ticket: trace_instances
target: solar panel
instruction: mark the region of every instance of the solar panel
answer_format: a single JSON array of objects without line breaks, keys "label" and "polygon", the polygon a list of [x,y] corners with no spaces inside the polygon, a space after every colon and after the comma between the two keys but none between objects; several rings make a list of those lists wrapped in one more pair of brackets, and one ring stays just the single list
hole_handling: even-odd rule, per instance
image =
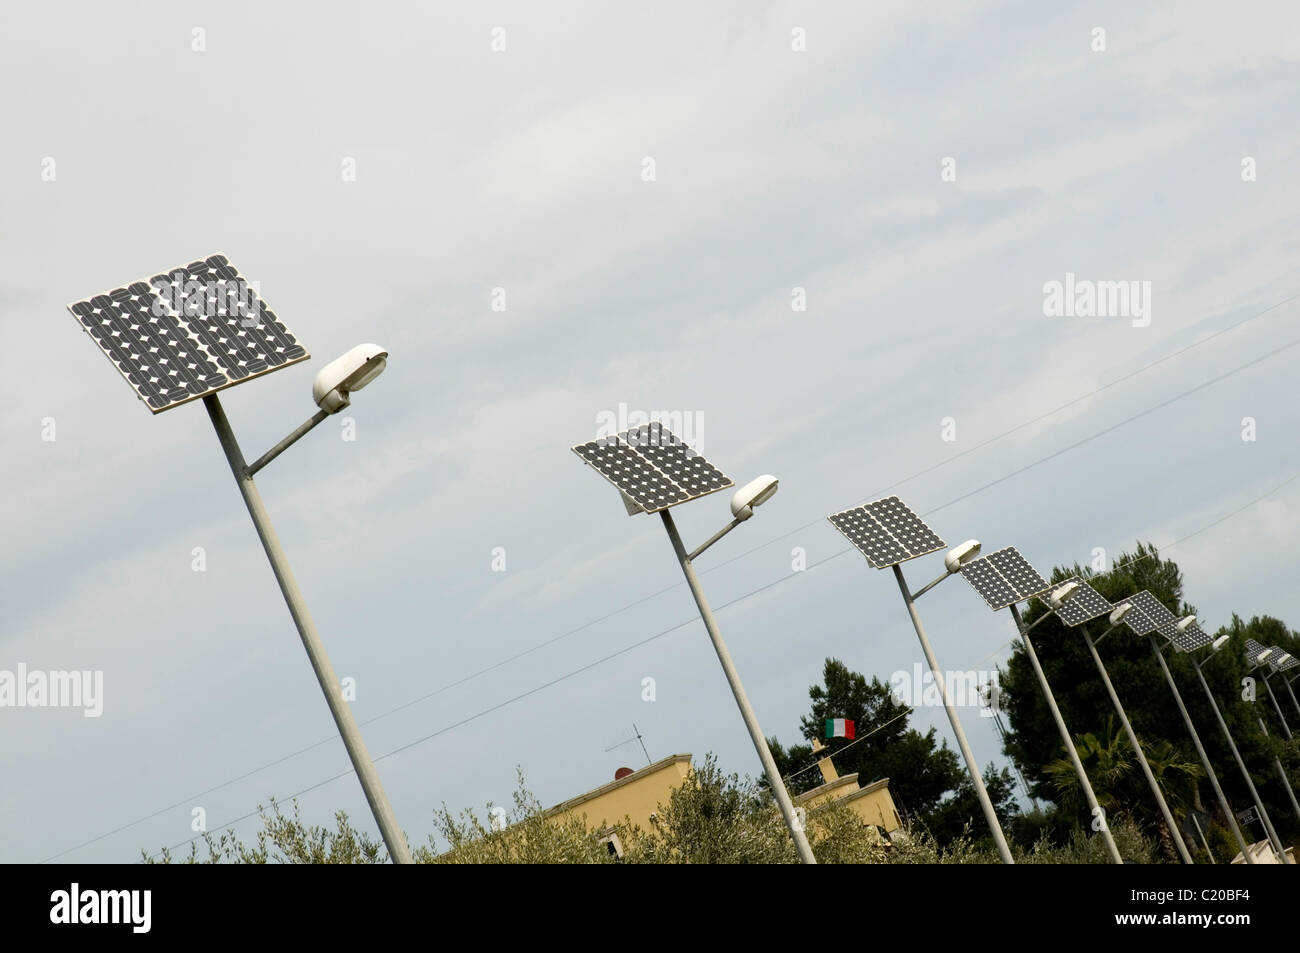
[{"label": "solar panel", "polygon": [[916,513],[895,495],[862,506],[851,508],[827,517],[834,527],[864,554],[874,568],[882,569],[944,548],[946,544]]},{"label": "solar panel", "polygon": [[1275,647],[1275,656],[1282,661],[1273,661],[1271,656],[1270,663],[1276,672],[1285,672],[1291,670],[1300,664],[1300,660],[1289,654],[1278,654],[1284,651],[1278,647]]},{"label": "solar panel", "polygon": [[980,596],[984,599],[991,609],[999,610],[1043,592],[1050,587],[1046,581],[1024,558],[1015,547],[1008,547],[972,561],[962,568],[961,573]]},{"label": "solar panel", "polygon": [[[1259,656],[1269,650],[1255,639],[1247,638],[1245,645],[1245,657],[1248,663],[1254,666],[1260,665],[1261,663]],[[1275,650],[1270,656],[1278,654],[1278,650]]]},{"label": "solar panel", "polygon": [[1125,617],[1124,622],[1135,635],[1140,636],[1147,635],[1156,631],[1159,623],[1154,619],[1143,609],[1144,599],[1138,598],[1144,596],[1150,596],[1149,592],[1144,591],[1122,599],[1118,604],[1128,603],[1132,607]]},{"label": "solar panel", "polygon": [[1182,652],[1189,652],[1197,650],[1211,644],[1212,639],[1199,625],[1194,622],[1181,632],[1178,629],[1178,620],[1172,619],[1160,624],[1157,630],[1160,635],[1174,644],[1175,648]]},{"label": "solar panel", "polygon": [[1148,591],[1144,590],[1124,600],[1130,602],[1147,616],[1149,620],[1158,625],[1174,619],[1172,612],[1162,603]]},{"label": "solar panel", "polygon": [[1078,626],[1108,613],[1113,609],[1111,603],[1077,575],[1051,587],[1054,591],[1069,582],[1078,583],[1078,588],[1070,599],[1055,612],[1063,624],[1070,627]]},{"label": "solar panel", "polygon": [[309,358],[309,354],[259,297],[256,286],[246,281],[224,256],[215,255],[69,305],[69,309],[154,414]]},{"label": "solar panel", "polygon": [[656,512],[734,485],[729,478],[657,421],[639,427],[572,447],[574,451],[628,497],[645,512]]}]

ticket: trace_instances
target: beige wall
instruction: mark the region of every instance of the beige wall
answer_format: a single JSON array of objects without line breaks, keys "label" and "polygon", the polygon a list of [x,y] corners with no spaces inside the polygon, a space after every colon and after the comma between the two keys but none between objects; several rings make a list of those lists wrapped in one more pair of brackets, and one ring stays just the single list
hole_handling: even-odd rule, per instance
[{"label": "beige wall", "polygon": [[618,781],[613,781],[589,793],[565,802],[549,810],[546,815],[553,819],[585,815],[587,827],[594,830],[610,825],[621,823],[625,817],[644,830],[650,830],[650,814],[669,801],[672,791],[682,785],[691,768],[691,755],[679,754],[662,760]]}]

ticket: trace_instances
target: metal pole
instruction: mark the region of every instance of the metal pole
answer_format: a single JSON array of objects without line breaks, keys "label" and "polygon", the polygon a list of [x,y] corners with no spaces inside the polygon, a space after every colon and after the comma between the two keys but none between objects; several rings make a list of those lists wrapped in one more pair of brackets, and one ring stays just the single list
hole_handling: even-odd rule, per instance
[{"label": "metal pole", "polygon": [[327,411],[322,409],[315,414],[255,461],[246,467],[247,473],[251,477],[277,457],[330,415]]},{"label": "metal pole", "polygon": [[1191,737],[1225,817],[1227,823],[1237,842],[1246,864],[1255,864],[1256,862],[1248,848],[1243,835],[1237,823],[1235,814],[1226,798],[1174,680],[1154,635],[1149,633],[1148,638]]},{"label": "metal pole", "polygon": [[1103,811],[1098,803],[1075,746],[1052,693],[1017,606],[1013,603],[1010,608],[1029,658],[1085,795],[1092,817],[1100,822],[1100,832],[1114,863],[1122,865],[1123,861],[1111,833]]},{"label": "metal pole", "polygon": [[[1294,790],[1279,758],[1275,756],[1274,763],[1280,777],[1287,791],[1295,813],[1298,819],[1300,819],[1300,804],[1297,800]],[[1270,734],[1262,717],[1258,717],[1258,721],[1261,729],[1265,737],[1269,737]]]},{"label": "metal pole", "polygon": [[1283,677],[1283,683],[1286,688],[1297,711],[1300,712],[1300,701],[1298,701],[1289,681]]},{"label": "metal pole", "polygon": [[1292,740],[1292,733],[1284,716],[1283,711],[1271,687],[1271,685],[1263,669],[1261,669],[1261,679],[1264,681],[1268,695],[1273,703],[1282,726],[1285,736],[1288,740]]},{"label": "metal pole", "polygon": [[959,719],[948,693],[945,679],[924,630],[912,596],[909,591],[899,565],[895,564],[893,570],[927,661],[970,775],[979,800],[1003,863],[1011,865],[1015,862]]},{"label": "metal pole", "polygon": [[1191,815],[1192,822],[1201,840],[1203,846],[1207,853],[1211,864],[1217,864],[1204,833],[1195,814],[1194,808]]},{"label": "metal pole", "polygon": [[1165,822],[1170,832],[1183,863],[1192,865],[1193,861],[1170,809],[1146,758],[1144,752],[1110,679],[1102,660],[1086,628],[1080,627],[1083,636],[1114,707],[1119,717],[1151,790],[1156,799]]},{"label": "metal pole", "polygon": [[352,713],[342,695],[341,688],[252,477],[248,474],[242,453],[216,394],[204,397],[205,405],[310,660],[393,863],[413,864],[406,839],[396,819]]},{"label": "metal pole", "polygon": [[1287,863],[1284,847],[1258,794],[1251,776],[1245,765],[1243,760],[1199,665],[1193,659],[1193,664],[1199,679],[1210,702],[1221,730],[1226,738],[1237,765],[1246,783],[1266,831],[1267,837],[1278,852],[1279,863]]},{"label": "metal pole", "polygon": [[813,864],[817,862],[802,827],[795,814],[793,804],[778,771],[764,736],[744,691],[740,678],[730,656],[669,510],[660,510],[662,519],[698,608],[761,762],[773,794],[776,799],[802,863]]}]

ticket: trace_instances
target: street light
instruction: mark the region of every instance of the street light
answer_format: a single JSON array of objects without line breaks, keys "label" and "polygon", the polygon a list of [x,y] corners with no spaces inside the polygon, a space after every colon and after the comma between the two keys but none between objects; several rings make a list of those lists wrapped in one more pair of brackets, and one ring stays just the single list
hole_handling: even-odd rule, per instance
[{"label": "street light", "polygon": [[[1254,802],[1273,848],[1277,853],[1279,863],[1288,864],[1285,846],[1278,835],[1247,768],[1202,670],[1203,662],[1193,657],[1192,661],[1199,680],[1211,705],[1221,730],[1224,735]],[[1198,644],[1188,651],[1210,645],[1211,639],[1196,624],[1196,616],[1190,615],[1177,621],[1174,626],[1180,634],[1192,631],[1199,633]],[[1213,651],[1206,658],[1214,656]]]},{"label": "street light", "polygon": [[[1282,713],[1281,707],[1268,682],[1267,673],[1262,670],[1266,659],[1271,659],[1270,664],[1276,669],[1278,662],[1290,657],[1278,647],[1265,649],[1253,639],[1246,639],[1246,661],[1252,666],[1248,671],[1252,672],[1259,669],[1288,740],[1292,740],[1292,734]],[[1289,777],[1278,756],[1274,755],[1274,765],[1288,794],[1295,814],[1300,820],[1300,802],[1297,798]],[[1270,735],[1263,715],[1256,715],[1262,733],[1267,739]],[[1227,642],[1229,637],[1225,635],[1214,642],[1213,649],[1216,653]]]},{"label": "street light", "polygon": [[[1092,816],[1100,825],[1099,829],[1113,863],[1122,865],[1123,861],[1082,763],[1072,736],[1065,723],[1029,635],[1030,631],[1050,615],[1055,613],[1080,592],[1078,582],[1072,582],[1053,587],[1028,563],[1015,547],[1008,547],[969,563],[961,571],[967,581],[993,611],[1009,608],[1037,679],[1084,794]],[[1043,600],[1049,609],[1029,627],[1025,625],[1016,604],[1036,596]]]},{"label": "street light", "polygon": [[862,553],[873,568],[892,569],[966,765],[983,812],[1003,863],[1013,864],[1014,860],[968,741],[949,694],[946,680],[928,639],[915,606],[915,600],[961,569],[979,554],[980,542],[969,540],[950,550],[945,557],[945,573],[914,594],[910,592],[901,568],[902,562],[943,549],[946,544],[899,497],[889,497],[862,506],[851,508],[826,518]]},{"label": "street light", "polygon": [[1246,639],[1246,660],[1251,667],[1250,671],[1259,670],[1267,692],[1278,716],[1287,740],[1292,740],[1292,734],[1281,707],[1273,691],[1268,678],[1268,671],[1265,667],[1266,663],[1273,668],[1285,662],[1290,656],[1278,647],[1266,648],[1253,639]]},{"label": "street light", "polygon": [[286,602],[392,860],[396,863],[412,863],[408,845],[394,814],[253,479],[254,474],[335,411],[347,405],[349,391],[361,389],[383,370],[387,353],[375,345],[362,345],[322,369],[312,393],[322,409],[251,465],[246,464],[216,392],[311,357],[224,256],[212,256],[69,306],[70,310],[155,414],[199,398],[203,401]]},{"label": "street light", "polygon": [[1014,547],[1008,547],[984,557],[968,561],[960,570],[964,578],[993,611],[1009,608],[1035,673],[1093,816],[1100,820],[1103,839],[1114,863],[1123,863],[1069,732],[1065,724],[1029,636],[1029,632],[1046,618],[1046,614],[1030,626],[1026,627],[1015,603],[1048,593],[1044,601],[1049,605],[1049,614],[1063,607],[1079,591],[1076,583],[1053,587],[1032,567]]},{"label": "street light", "polygon": [[628,514],[659,513],[709,635],[801,861],[813,865],[816,860],[729,653],[693,567],[693,560],[741,523],[752,517],[754,508],[769,500],[779,487],[776,477],[763,475],[736,491],[731,502],[732,521],[694,550],[687,552],[668,508],[731,487],[734,482],[657,421],[571,448],[619,490]]},{"label": "street light", "polygon": [[[1136,637],[1146,635],[1176,703],[1230,829],[1238,845],[1246,864],[1256,864],[1255,860],[1237,823],[1236,816],[1225,795],[1155,636],[1157,631],[1169,638],[1161,625],[1174,619],[1172,613],[1148,591],[1144,590],[1125,599],[1133,607],[1123,620]],[[1185,638],[1180,630],[1179,638]]]},{"label": "street light", "polygon": [[[1156,801],[1183,863],[1192,864],[1192,859],[1176,822],[1099,654],[1096,645],[1123,625],[1133,606],[1128,602],[1113,605],[1081,578],[1075,577],[1068,581],[1076,584],[1079,590],[1069,604],[1058,609],[1057,616],[1064,625],[1081,633],[1151,791]],[[1087,623],[1105,615],[1110,625],[1094,643],[1088,630]]]}]

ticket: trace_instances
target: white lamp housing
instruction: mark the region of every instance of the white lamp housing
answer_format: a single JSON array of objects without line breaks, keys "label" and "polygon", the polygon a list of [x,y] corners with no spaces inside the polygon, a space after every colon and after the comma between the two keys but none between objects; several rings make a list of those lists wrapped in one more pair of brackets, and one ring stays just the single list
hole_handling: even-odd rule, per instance
[{"label": "white lamp housing", "polygon": [[1050,606],[1053,610],[1058,609],[1078,591],[1080,585],[1076,582],[1070,581],[1054,591],[1049,595],[1048,602]]},{"label": "white lamp housing", "polygon": [[774,475],[766,474],[753,479],[734,493],[730,506],[734,518],[740,521],[748,520],[753,514],[753,509],[770,499],[778,489],[779,481]]},{"label": "white lamp housing", "polygon": [[1273,648],[1268,648],[1259,653],[1256,659],[1257,664],[1263,663],[1265,661],[1273,654]]},{"label": "white lamp housing", "polygon": [[349,405],[351,392],[362,389],[385,369],[388,352],[377,344],[367,343],[353,348],[340,357],[325,365],[317,374],[313,386],[313,399],[322,409],[331,414],[335,413]]},{"label": "white lamp housing", "polygon": [[1211,646],[1213,652],[1217,652],[1230,640],[1230,636],[1225,634],[1214,640]]},{"label": "white lamp housing", "polygon": [[944,559],[945,567],[948,573],[956,573],[963,566],[978,556],[981,549],[981,542],[971,539],[949,550]]},{"label": "white lamp housing", "polygon": [[1197,617],[1194,615],[1190,615],[1181,619],[1176,623],[1176,627],[1179,632],[1184,632],[1197,621]]},{"label": "white lamp housing", "polygon": [[1109,622],[1113,625],[1118,625],[1131,611],[1133,607],[1131,603],[1126,602],[1113,609],[1109,616]]}]

